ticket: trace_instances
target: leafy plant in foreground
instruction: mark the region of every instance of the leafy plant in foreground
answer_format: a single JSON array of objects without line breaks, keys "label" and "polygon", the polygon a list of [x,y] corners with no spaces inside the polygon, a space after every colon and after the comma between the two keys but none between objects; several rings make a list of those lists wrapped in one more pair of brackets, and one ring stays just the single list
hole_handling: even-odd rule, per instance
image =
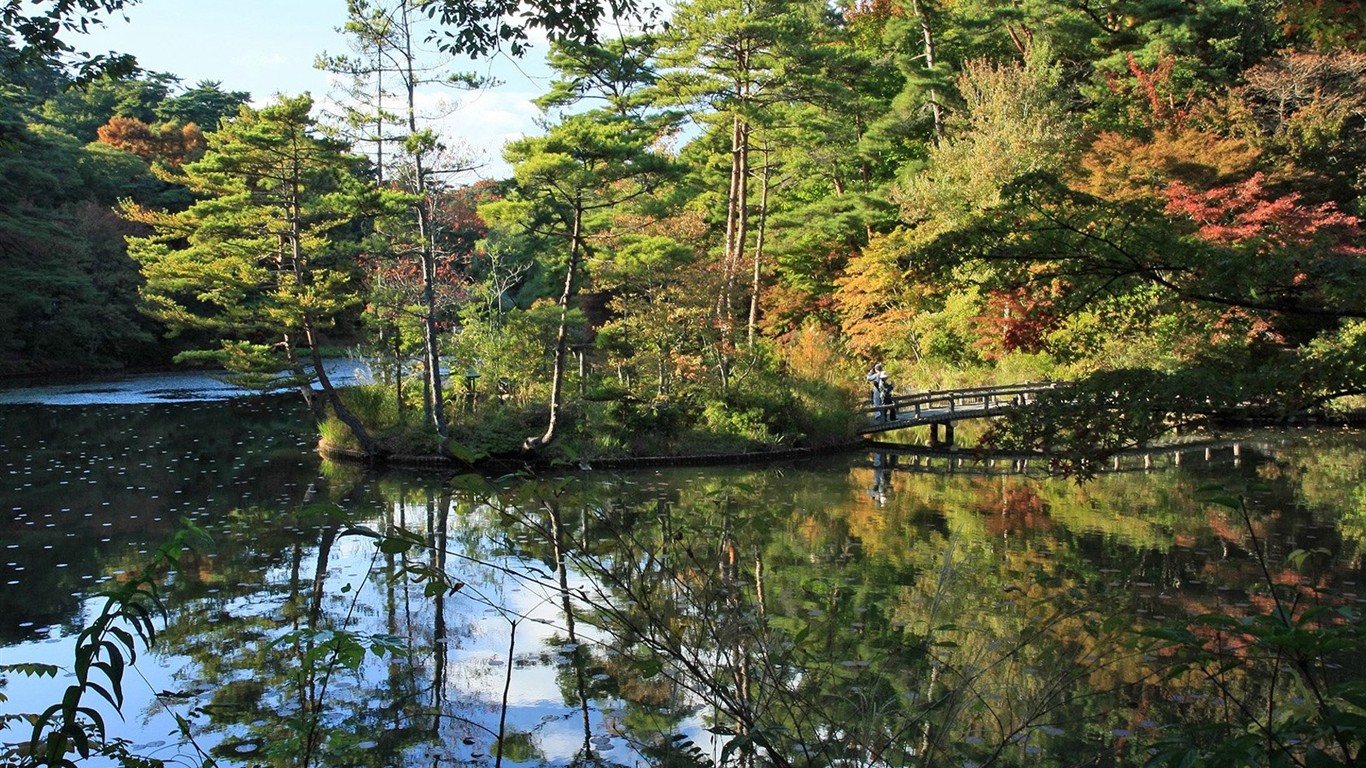
[{"label": "leafy plant in foreground", "polygon": [[[73,670],[77,681],[67,687],[61,699],[40,714],[13,716],[32,721],[33,729],[29,744],[6,745],[5,764],[28,768],[32,766],[74,766],[73,753],[85,760],[95,755],[113,758],[121,764],[134,766],[160,764],[131,754],[126,739],[109,739],[104,717],[86,698],[92,692],[120,712],[124,702],[124,676],[137,659],[137,645],[150,649],[157,638],[156,616],[165,612],[156,577],[168,566],[179,570],[181,552],[195,540],[207,541],[207,532],[187,521],[136,576],[100,594],[106,599],[100,614],[77,635]],[[57,676],[61,668],[45,664],[15,664],[0,666],[0,673],[17,673],[28,677]],[[188,724],[178,717],[182,731]]]}]

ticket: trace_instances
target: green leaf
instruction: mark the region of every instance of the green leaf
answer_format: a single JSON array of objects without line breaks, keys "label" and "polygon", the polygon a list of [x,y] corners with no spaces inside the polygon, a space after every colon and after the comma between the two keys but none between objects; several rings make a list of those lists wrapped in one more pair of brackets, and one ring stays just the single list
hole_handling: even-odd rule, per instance
[{"label": "green leaf", "polygon": [[1240,510],[1243,506],[1243,502],[1241,498],[1227,495],[1208,497],[1204,500],[1208,503],[1236,510]]},{"label": "green leaf", "polygon": [[115,696],[98,683],[92,682],[87,682],[85,687],[97,693],[117,709],[119,707],[119,703]]},{"label": "green leaf", "polygon": [[1233,629],[1243,629],[1245,622],[1241,619],[1222,614],[1209,613],[1211,614],[1202,614],[1193,618],[1191,623],[1214,627]]},{"label": "green leaf", "polygon": [[382,553],[387,554],[401,554],[406,552],[414,546],[412,542],[392,537],[387,537],[380,541],[379,548]]},{"label": "green leaf", "polygon": [[451,440],[445,444],[444,449],[449,455],[466,464],[473,464],[486,456],[486,454],[467,447],[455,441]]},{"label": "green leaf", "polygon": [[643,679],[650,679],[660,674],[663,670],[663,664],[659,659],[651,657],[651,658],[637,660],[632,664]]},{"label": "green leaf", "polygon": [[372,529],[361,526],[350,527],[342,531],[339,536],[343,537],[350,536],[358,536],[375,539],[383,539],[382,535]]},{"label": "green leaf", "polygon": [[51,677],[55,678],[61,668],[55,665],[36,663],[17,663],[0,665],[0,673],[15,673],[30,677]]}]

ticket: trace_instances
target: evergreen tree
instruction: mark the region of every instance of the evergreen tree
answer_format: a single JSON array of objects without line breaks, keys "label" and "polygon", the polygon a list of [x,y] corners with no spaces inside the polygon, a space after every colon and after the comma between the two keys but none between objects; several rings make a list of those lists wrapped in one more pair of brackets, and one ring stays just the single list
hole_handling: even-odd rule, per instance
[{"label": "evergreen tree", "polygon": [[505,156],[515,164],[516,191],[508,199],[483,206],[480,212],[492,222],[525,227],[554,242],[563,243],[563,250],[555,256],[563,260],[564,277],[557,304],[558,314],[547,425],[542,434],[527,438],[526,448],[536,450],[556,439],[559,432],[568,344],[570,306],[579,288],[581,266],[612,212],[647,193],[667,166],[661,157],[648,150],[654,134],[641,122],[600,111],[574,115],[551,127],[546,136],[519,140],[508,145]]},{"label": "evergreen tree", "polygon": [[155,106],[154,111],[158,120],[164,122],[195,123],[202,131],[209,132],[216,130],[222,120],[235,116],[242,105],[249,103],[251,95],[244,91],[223,91],[219,81],[205,80],[175,95],[169,96]]},{"label": "evergreen tree", "polygon": [[123,209],[128,218],[151,226],[153,235],[129,238],[130,252],[142,265],[148,283],[142,292],[150,311],[173,329],[207,328],[224,341],[221,348],[183,357],[214,360],[237,374],[239,383],[268,387],[292,382],[322,418],[324,403],[317,401],[311,384],[318,383],[326,405],[352,430],[369,458],[380,458],[383,452],[360,421],[344,405],[330,379],[322,357],[323,333],[358,302],[352,263],[357,218],[406,201],[380,198],[357,174],[359,158],[346,153],[343,146],[317,136],[310,97],[285,98],[258,111],[244,107],[238,117],[209,136],[209,148],[201,159],[185,165],[180,180],[201,198],[184,212],[157,212],[128,202]]}]

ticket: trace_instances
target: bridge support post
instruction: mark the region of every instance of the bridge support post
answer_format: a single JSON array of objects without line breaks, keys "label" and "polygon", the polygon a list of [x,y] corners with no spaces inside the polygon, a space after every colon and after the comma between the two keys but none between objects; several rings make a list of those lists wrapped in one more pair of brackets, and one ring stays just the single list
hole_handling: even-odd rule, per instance
[{"label": "bridge support post", "polygon": [[954,443],[954,425],[950,422],[943,423],[944,430],[942,440],[941,439],[939,422],[930,424],[930,443],[931,447],[944,446],[952,447]]}]

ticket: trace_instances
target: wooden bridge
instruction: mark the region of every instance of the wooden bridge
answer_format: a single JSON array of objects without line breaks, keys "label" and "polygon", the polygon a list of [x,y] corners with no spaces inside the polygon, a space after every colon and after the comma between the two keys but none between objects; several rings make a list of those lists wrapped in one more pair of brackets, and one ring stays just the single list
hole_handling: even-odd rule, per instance
[{"label": "wooden bridge", "polygon": [[[965,419],[992,417],[1014,408],[1033,402],[1039,394],[1063,386],[1060,382],[1047,381],[1007,385],[914,393],[894,396],[891,403],[880,407],[868,407],[864,411],[870,421],[858,431],[865,435],[918,426],[930,426],[932,444],[953,444],[955,422]],[[941,442],[940,433],[941,425],[944,432]]]}]

